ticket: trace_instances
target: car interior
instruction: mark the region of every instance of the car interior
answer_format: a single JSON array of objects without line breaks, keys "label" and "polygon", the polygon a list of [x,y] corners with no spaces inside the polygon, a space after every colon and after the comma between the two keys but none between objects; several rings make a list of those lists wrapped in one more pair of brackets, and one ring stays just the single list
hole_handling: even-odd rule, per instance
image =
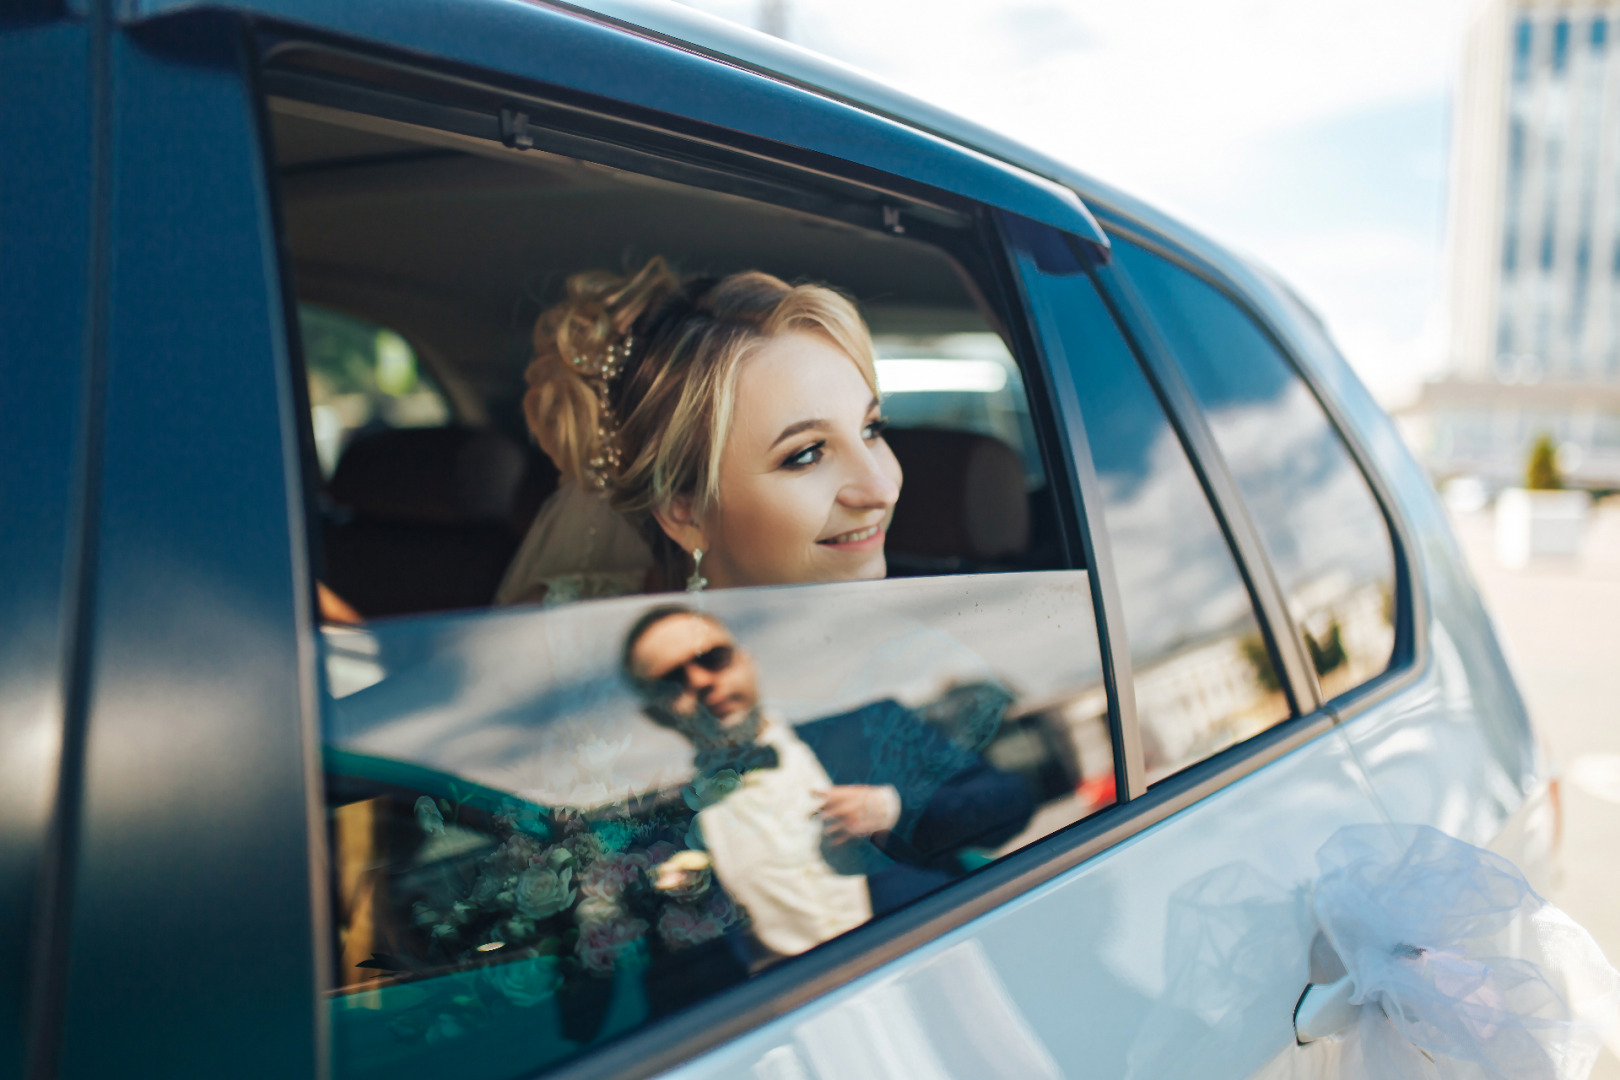
[{"label": "car interior", "polygon": [[937,238],[972,239],[971,230],[892,215],[885,231],[793,206],[630,170],[273,95],[269,100],[285,244],[298,304],[311,417],[309,459],[320,463],[320,580],[366,618],[486,606],[538,507],[557,485],[557,471],[526,433],[520,408],[534,319],[559,296],[568,275],[587,269],[629,270],[660,253],[684,273],[721,274],[750,269],[831,285],[856,299],[875,336],[892,446],[907,477],[887,546],[891,576],[1053,568],[1067,564],[1020,371],[977,282]]}]

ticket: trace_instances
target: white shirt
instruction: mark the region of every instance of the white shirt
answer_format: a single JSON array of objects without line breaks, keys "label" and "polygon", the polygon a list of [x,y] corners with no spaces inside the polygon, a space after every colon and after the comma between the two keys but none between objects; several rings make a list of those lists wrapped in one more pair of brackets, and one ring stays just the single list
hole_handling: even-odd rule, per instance
[{"label": "white shirt", "polygon": [[822,850],[821,794],[833,785],[814,752],[784,723],[766,718],[756,741],[777,751],[778,766],[743,772],[741,787],[697,814],[698,824],[721,885],[751,916],[753,933],[767,947],[780,955],[796,955],[869,920],[872,914],[865,874],[838,873],[828,862]]}]

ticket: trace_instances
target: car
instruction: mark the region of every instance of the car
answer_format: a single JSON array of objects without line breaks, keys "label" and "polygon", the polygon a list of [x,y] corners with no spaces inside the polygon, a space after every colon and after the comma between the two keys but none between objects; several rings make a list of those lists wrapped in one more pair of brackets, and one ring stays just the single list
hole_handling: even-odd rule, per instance
[{"label": "car", "polygon": [[[1555,797],[1524,706],[1430,484],[1308,307],[1273,275],[1111,186],[791,45],[665,2],[31,0],[0,12],[1,170],[0,380],[12,419],[0,428],[0,799],[0,1076],[560,1077],[1193,1076],[1219,1080],[1287,1072],[1299,1053],[1291,1017],[1304,989],[1342,971],[1307,903],[1319,848],[1345,824],[1428,824],[1542,872],[1554,847]],[[887,579],[535,605],[492,603],[503,574],[558,473],[527,437],[520,406],[532,323],[571,273],[625,269],[658,254],[691,274],[756,270],[833,285],[856,301],[872,331],[904,487],[889,536]],[[854,731],[924,813],[969,773],[999,785],[950,840],[861,848],[872,916],[799,945],[767,947],[764,916],[733,896],[755,869],[704,848],[702,817],[764,764],[705,773],[619,670],[626,636],[653,607],[676,601],[734,635],[773,711],[798,733]],[[884,898],[876,882],[892,867],[928,884]],[[322,619],[326,592],[356,617]]]}]

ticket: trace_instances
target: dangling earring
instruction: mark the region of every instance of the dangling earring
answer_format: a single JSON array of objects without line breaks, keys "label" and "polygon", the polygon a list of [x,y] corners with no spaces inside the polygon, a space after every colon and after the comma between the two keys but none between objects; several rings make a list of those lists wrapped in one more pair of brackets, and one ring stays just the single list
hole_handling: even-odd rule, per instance
[{"label": "dangling earring", "polygon": [[701,564],[704,553],[701,548],[694,548],[692,552],[693,562],[693,570],[686,583],[686,592],[700,592],[707,586],[708,582],[701,574]]}]

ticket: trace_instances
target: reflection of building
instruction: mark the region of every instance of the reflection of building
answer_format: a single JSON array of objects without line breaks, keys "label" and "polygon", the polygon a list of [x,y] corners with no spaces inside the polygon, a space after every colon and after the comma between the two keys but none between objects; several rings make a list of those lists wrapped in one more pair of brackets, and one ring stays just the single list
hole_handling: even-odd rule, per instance
[{"label": "reflection of building", "polygon": [[1545,432],[1566,448],[1564,463],[1573,480],[1595,486],[1620,485],[1620,56],[1616,56],[1620,0],[1484,0],[1471,29],[1455,116],[1451,235],[1451,356],[1446,377],[1427,386],[1413,416],[1431,465],[1439,473],[1477,473],[1502,481],[1517,481],[1534,435]]},{"label": "reflection of building", "polygon": [[[1238,627],[1229,626],[1196,642],[1188,643],[1136,668],[1135,694],[1150,782],[1271,727],[1286,708],[1258,635],[1244,636]],[[1377,582],[1358,586],[1338,574],[1307,583],[1298,593],[1295,614],[1306,636],[1324,695],[1330,698],[1377,676],[1387,662],[1395,643],[1390,610],[1394,598]]]}]

